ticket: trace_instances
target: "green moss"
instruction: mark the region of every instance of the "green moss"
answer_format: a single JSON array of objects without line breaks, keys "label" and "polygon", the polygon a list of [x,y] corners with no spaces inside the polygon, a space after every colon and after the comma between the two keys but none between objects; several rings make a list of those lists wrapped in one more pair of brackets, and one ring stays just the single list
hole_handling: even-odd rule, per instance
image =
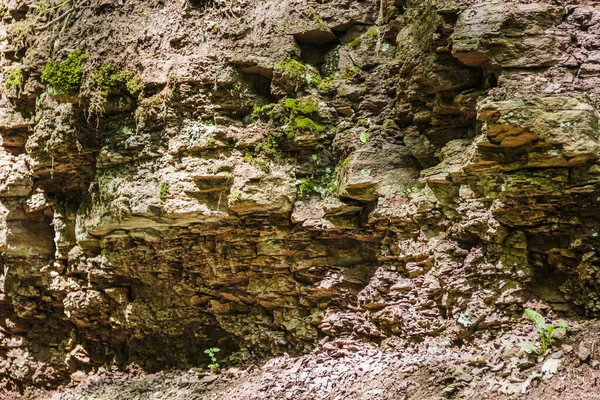
[{"label": "green moss", "polygon": [[315,10],[311,8],[312,9],[308,9],[307,12],[308,17],[312,19],[316,22],[321,25],[326,25],[322,18],[318,14]]},{"label": "green moss", "polygon": [[[323,172],[319,174],[314,174],[309,177],[302,178],[297,181],[298,198],[307,198],[313,193],[318,194],[323,198],[338,195],[338,183],[340,175],[345,167],[349,164],[350,158],[348,157],[338,163],[334,170],[330,167],[325,168]],[[318,157],[318,155],[312,155],[314,161],[314,156]]]},{"label": "green moss", "polygon": [[292,98],[286,98],[284,101],[284,106],[289,109],[293,110],[297,108],[297,104],[298,104],[297,100]]},{"label": "green moss", "polygon": [[3,88],[17,91],[17,94],[20,94],[22,90],[24,82],[22,71],[20,66],[17,66],[9,72],[3,85]]},{"label": "green moss", "polygon": [[293,80],[302,82],[310,86],[318,86],[322,79],[318,71],[314,67],[308,66],[296,60],[289,58],[285,60],[277,63],[274,65],[275,72],[279,71],[281,73],[287,73]]},{"label": "green moss", "polygon": [[302,78],[306,72],[306,66],[300,62],[296,60],[290,59],[280,62],[276,63],[274,67],[276,71],[277,70],[283,70],[287,72],[294,78]]},{"label": "green moss", "polygon": [[139,75],[131,73],[131,74],[127,80],[125,85],[127,90],[132,96],[136,96],[143,92],[145,86]]},{"label": "green moss", "polygon": [[359,47],[362,42],[362,39],[359,37],[357,37],[357,38],[348,43],[347,46],[351,49],[355,49]]},{"label": "green moss", "polygon": [[284,101],[284,105],[293,115],[300,114],[309,115],[318,112],[318,104],[313,98],[309,97],[299,99],[287,98]]},{"label": "green moss", "polygon": [[321,132],[325,131],[326,127],[318,123],[307,117],[298,116],[293,119],[294,127],[300,130],[308,131],[313,132]]},{"label": "green moss", "polygon": [[325,91],[330,91],[331,86],[331,82],[332,82],[331,78],[326,78],[328,79],[323,79],[319,85],[316,87],[320,90]]},{"label": "green moss", "polygon": [[52,93],[75,94],[78,92],[81,86],[83,77],[82,64],[88,57],[79,50],[75,50],[65,61],[59,62],[49,61],[46,65],[41,77],[42,82],[48,85],[48,90]]},{"label": "green moss", "polygon": [[249,163],[253,161],[254,157],[252,153],[250,152],[246,152],[243,158],[243,161],[247,163]]},{"label": "green moss", "polygon": [[263,155],[269,158],[274,158],[277,154],[278,149],[277,148],[277,144],[275,140],[274,136],[270,135],[266,139],[257,145],[255,149],[255,153]]},{"label": "green moss", "polygon": [[336,168],[337,171],[339,171],[344,168],[348,165],[350,161],[350,157],[348,157],[346,158],[340,162]]},{"label": "green moss", "polygon": [[168,182],[162,182],[160,188],[159,193],[159,197],[162,201],[166,200],[168,194],[169,184]]},{"label": "green moss", "polygon": [[379,29],[376,27],[372,27],[372,28],[368,30],[367,35],[372,38],[374,38],[378,36],[379,34]]},{"label": "green moss", "polygon": [[360,74],[363,72],[360,68],[353,66],[349,67],[347,67],[343,75],[343,78],[346,79],[351,79]]},{"label": "green moss", "polygon": [[386,130],[395,129],[399,129],[397,125],[393,120],[389,119],[385,121],[383,126],[385,131]]},{"label": "green moss", "polygon": [[255,165],[264,172],[267,173],[271,172],[270,171],[270,167],[268,163],[264,161],[260,160],[255,160],[254,165]]},{"label": "green moss", "polygon": [[287,98],[283,101],[283,107],[280,106],[273,115],[273,121],[278,125],[282,126],[284,135],[290,140],[294,140],[297,131],[322,132],[326,130],[326,127],[314,121],[310,116],[318,116],[319,108],[318,104],[314,98],[310,97],[304,97],[299,99]]},{"label": "green moss", "polygon": [[[127,93],[135,97],[143,92],[144,85],[139,76],[133,72],[123,70],[113,65],[108,64],[100,67],[92,73],[90,78],[82,91],[89,101],[89,105],[88,109],[91,114],[102,114],[104,111],[104,106],[110,96],[120,95]],[[121,109],[126,108],[126,104],[121,97],[118,104]]]},{"label": "green moss", "polygon": [[259,119],[261,115],[261,111],[263,106],[260,104],[254,104],[253,107],[252,114],[251,114],[253,118],[258,119]]},{"label": "green moss", "polygon": [[135,96],[143,90],[143,84],[138,76],[134,73],[130,71],[124,71],[113,65],[108,64],[101,67],[92,74],[92,83],[106,99],[110,95],[119,93],[125,89],[130,95]]},{"label": "green moss", "polygon": [[253,110],[251,116],[255,119],[269,119],[271,116],[271,112],[273,109],[275,105],[273,104],[268,104],[264,105],[259,103],[255,103],[253,106]]}]

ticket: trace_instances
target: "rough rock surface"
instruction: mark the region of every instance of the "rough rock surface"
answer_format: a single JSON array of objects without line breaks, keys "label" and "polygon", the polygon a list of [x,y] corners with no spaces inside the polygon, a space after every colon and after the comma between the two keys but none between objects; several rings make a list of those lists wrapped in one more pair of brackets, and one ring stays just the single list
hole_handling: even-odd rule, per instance
[{"label": "rough rock surface", "polygon": [[[25,0],[11,0],[0,3],[0,58],[3,81],[0,108],[0,382],[7,392],[28,386],[51,387],[102,367],[123,367],[134,362],[148,371],[206,366],[204,348],[220,347],[225,363],[251,363],[272,355],[307,353],[324,338],[382,343],[397,338],[407,345],[431,337],[457,345],[513,327],[527,301],[536,300],[541,310],[600,315],[600,261],[596,251],[600,226],[599,108],[600,104],[600,3],[594,1],[338,0],[124,1],[90,0],[28,4]],[[51,66],[69,59],[78,49],[85,55],[77,90],[56,90],[44,73]]]}]

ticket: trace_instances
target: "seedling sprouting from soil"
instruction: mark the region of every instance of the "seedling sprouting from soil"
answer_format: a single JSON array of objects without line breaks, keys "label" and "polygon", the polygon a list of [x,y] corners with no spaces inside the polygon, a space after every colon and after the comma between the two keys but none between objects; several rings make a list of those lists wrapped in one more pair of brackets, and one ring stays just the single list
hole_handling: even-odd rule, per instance
[{"label": "seedling sprouting from soil", "polygon": [[216,355],[215,354],[221,350],[218,348],[210,348],[205,350],[204,349],[204,353],[208,355],[211,359],[212,363],[208,365],[208,367],[211,371],[215,371],[219,369],[220,365],[217,361]]},{"label": "seedling sprouting from soil", "polygon": [[554,337],[558,333],[566,331],[566,323],[563,321],[556,323],[558,324],[547,325],[544,317],[538,313],[530,309],[525,309],[525,313],[532,319],[539,332],[540,341],[540,345],[530,342],[521,342],[517,344],[528,353],[533,353],[541,355],[546,355],[550,348]]}]

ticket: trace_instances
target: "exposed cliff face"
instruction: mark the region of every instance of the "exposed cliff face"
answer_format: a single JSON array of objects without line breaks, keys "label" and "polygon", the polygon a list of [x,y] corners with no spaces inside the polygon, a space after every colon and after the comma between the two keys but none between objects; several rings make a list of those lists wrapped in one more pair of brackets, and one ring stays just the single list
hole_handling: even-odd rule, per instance
[{"label": "exposed cliff face", "polygon": [[[4,82],[0,118],[0,247],[2,254],[0,374],[7,384],[53,386],[75,371],[135,362],[149,369],[206,365],[205,348],[219,346],[231,362],[256,360],[266,355],[309,351],[324,335],[381,341],[396,336],[411,340],[443,334],[458,342],[479,332],[508,328],[527,300],[542,300],[563,311],[571,306],[592,316],[600,312],[597,247],[600,209],[598,122],[600,61],[596,31],[600,26],[600,10],[594,2],[438,1],[193,1],[72,1],[54,10],[27,7],[26,1],[12,0],[3,5],[2,56]],[[81,50],[81,71],[71,56]],[[63,71],[54,81],[49,67]],[[67,79],[77,90],[61,85]]]}]

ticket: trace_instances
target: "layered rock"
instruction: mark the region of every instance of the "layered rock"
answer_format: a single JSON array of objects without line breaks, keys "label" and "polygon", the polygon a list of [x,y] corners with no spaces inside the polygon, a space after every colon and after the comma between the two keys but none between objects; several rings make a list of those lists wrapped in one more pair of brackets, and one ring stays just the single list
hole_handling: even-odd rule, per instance
[{"label": "layered rock", "polygon": [[[0,111],[0,245],[3,269],[1,292],[2,375],[7,383],[55,385],[74,371],[135,362],[149,369],[207,365],[204,349],[219,346],[230,361],[253,361],[272,354],[308,351],[324,336],[353,336],[377,342],[396,335],[411,339],[443,334],[458,342],[480,332],[508,326],[528,298],[540,298],[563,310],[574,304],[590,315],[598,314],[597,244],[599,194],[596,27],[600,10],[594,3],[552,5],[511,1],[337,1],[328,2],[272,1],[190,2],[183,3],[82,1],[44,12],[18,0],[7,4],[3,11],[3,96]],[[67,58],[77,48],[84,54],[81,88],[75,93],[58,93],[42,72]]]}]

